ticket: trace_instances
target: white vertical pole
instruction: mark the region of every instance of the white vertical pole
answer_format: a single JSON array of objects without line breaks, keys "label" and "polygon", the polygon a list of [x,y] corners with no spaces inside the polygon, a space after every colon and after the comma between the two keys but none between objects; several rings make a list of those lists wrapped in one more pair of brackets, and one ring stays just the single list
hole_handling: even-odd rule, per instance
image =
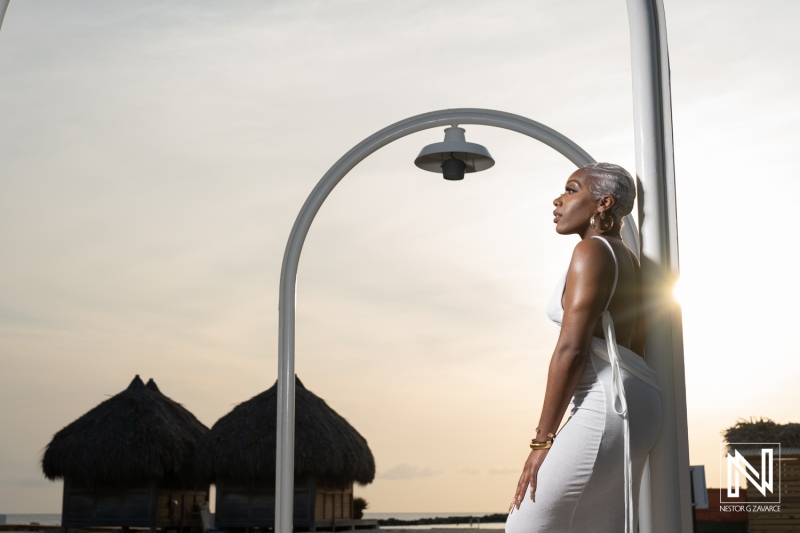
[{"label": "white vertical pole", "polygon": [[0,29],[2,29],[2,26],[3,22],[10,0],[0,0]]},{"label": "white vertical pole", "polygon": [[649,365],[657,372],[663,408],[662,428],[657,442],[649,456],[651,486],[652,530],[644,516],[641,532],[670,533],[692,531],[688,446],[688,433],[682,331],[680,310],[671,297],[672,281],[679,273],[669,65],[664,13],[662,0],[627,0],[630,30],[635,130],[636,172],[640,187],[639,208],[643,281],[647,289],[646,312],[645,354]]},{"label": "white vertical pole", "polygon": [[639,504],[639,533],[652,533],[652,508],[651,487],[650,464],[649,456],[645,463],[645,465],[640,483]]}]

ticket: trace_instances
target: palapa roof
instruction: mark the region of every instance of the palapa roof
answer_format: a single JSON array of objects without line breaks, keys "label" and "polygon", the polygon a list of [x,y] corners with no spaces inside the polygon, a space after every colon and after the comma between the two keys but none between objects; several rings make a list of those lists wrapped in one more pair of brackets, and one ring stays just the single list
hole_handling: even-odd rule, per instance
[{"label": "palapa roof", "polygon": [[197,442],[209,429],[182,406],[161,393],[152,378],[145,386],[138,374],[125,390],[103,402],[55,434],[45,451],[42,460],[42,468],[45,476],[51,480],[67,477],[89,481],[120,482],[139,481],[169,477],[193,478],[194,455]]},{"label": "palapa roof", "polygon": [[[254,481],[274,483],[276,450],[277,382],[270,389],[240,404],[214,424],[198,445],[198,471],[205,481],[214,482],[219,479],[242,482]],[[328,406],[326,402],[306,389],[300,380],[296,378],[295,399],[295,475],[299,477],[307,475],[315,476],[318,480],[338,485],[344,485],[354,482],[365,485],[373,481],[375,473],[375,462],[366,440],[341,416]]]},{"label": "palapa roof", "polygon": [[[768,418],[762,417],[758,419],[752,417],[749,421],[745,419],[739,419],[735,425],[722,432],[727,443],[780,443],[782,453],[795,455],[800,454],[800,423],[793,423],[779,424]],[[739,450],[744,455],[751,453],[760,453],[760,449],[755,448],[751,451]]]}]

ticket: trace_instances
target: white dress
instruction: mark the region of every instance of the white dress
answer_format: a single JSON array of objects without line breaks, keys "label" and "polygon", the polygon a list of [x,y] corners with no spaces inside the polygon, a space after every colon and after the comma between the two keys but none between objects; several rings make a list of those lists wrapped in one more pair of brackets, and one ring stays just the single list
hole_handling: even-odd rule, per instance
[{"label": "white dress", "polygon": [[[593,337],[590,349],[590,356],[570,404],[570,417],[556,437],[538,472],[535,501],[531,501],[529,485],[519,509],[514,508],[507,519],[506,533],[633,533],[637,532],[639,487],[646,458],[657,438],[661,424],[661,401],[655,373],[639,355],[616,343],[615,331],[608,306],[616,288],[618,273],[617,259],[611,246],[603,237],[597,237],[606,244],[614,257],[616,272],[611,294],[601,317],[605,339]],[[547,314],[560,327],[563,316],[561,300],[566,280],[565,272],[548,305]]]}]

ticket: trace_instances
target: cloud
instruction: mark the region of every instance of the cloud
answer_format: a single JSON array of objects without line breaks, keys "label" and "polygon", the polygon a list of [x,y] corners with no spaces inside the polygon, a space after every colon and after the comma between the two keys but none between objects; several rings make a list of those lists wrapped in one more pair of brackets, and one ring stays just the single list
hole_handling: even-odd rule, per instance
[{"label": "cloud", "polygon": [[413,479],[430,477],[438,475],[443,472],[440,470],[434,470],[428,467],[419,467],[413,466],[403,463],[378,474],[378,477],[382,479],[392,479],[396,480],[403,479]]}]

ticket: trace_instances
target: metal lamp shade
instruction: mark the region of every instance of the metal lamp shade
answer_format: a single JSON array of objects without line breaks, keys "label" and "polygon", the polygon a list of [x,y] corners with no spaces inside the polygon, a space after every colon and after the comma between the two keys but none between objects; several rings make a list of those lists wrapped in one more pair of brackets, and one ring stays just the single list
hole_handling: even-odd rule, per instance
[{"label": "metal lamp shade", "polygon": [[470,173],[482,171],[491,168],[495,162],[485,147],[479,144],[466,142],[464,128],[454,127],[445,128],[445,137],[444,142],[436,143],[424,147],[414,162],[416,166],[424,170],[439,173],[443,173],[442,164],[449,159],[459,159],[465,163],[464,173]]}]

